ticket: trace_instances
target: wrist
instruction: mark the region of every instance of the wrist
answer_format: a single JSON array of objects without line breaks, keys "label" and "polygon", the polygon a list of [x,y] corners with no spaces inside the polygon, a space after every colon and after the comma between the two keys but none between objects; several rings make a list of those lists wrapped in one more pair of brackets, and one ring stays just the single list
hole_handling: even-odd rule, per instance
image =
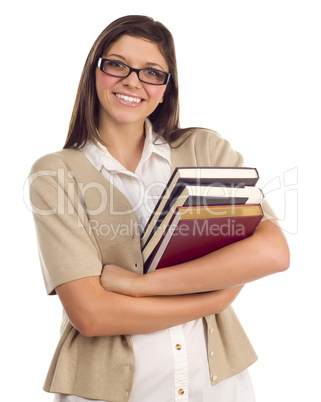
[{"label": "wrist", "polygon": [[135,293],[135,297],[141,297],[154,296],[153,291],[152,293],[152,288],[149,287],[149,274],[145,274],[143,275],[138,275],[134,277],[133,278],[132,288],[133,288]]}]

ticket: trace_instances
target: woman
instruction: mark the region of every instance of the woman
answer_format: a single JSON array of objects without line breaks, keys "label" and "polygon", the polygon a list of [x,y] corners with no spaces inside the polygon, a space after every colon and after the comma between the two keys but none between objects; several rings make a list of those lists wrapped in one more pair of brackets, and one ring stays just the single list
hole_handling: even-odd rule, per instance
[{"label": "woman", "polygon": [[286,240],[276,222],[268,205],[263,206],[266,214],[253,236],[188,263],[143,275],[143,264],[140,246],[140,228],[146,223],[175,166],[241,166],[242,158],[229,144],[214,132],[202,129],[179,129],[178,87],[175,54],[172,36],[162,24],[143,16],[127,16],[114,21],[102,32],[91,49],[82,74],[64,150],[43,157],[33,165],[30,192],[33,206],[43,273],[48,294],[58,294],[65,312],[59,343],[46,379],[44,390],[55,393],[56,402],[113,401],[253,401],[254,397],[247,369],[257,358],[230,305],[245,283],[287,269],[289,256]]}]

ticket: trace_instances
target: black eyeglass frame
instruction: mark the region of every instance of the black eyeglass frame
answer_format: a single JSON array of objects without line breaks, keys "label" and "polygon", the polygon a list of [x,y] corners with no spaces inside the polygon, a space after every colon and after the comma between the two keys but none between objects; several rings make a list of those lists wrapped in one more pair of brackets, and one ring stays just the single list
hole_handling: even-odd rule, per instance
[{"label": "black eyeglass frame", "polygon": [[[139,69],[133,68],[126,64],[122,62],[120,63],[125,66],[130,69],[129,70],[128,74],[124,76],[124,75],[120,76],[115,74],[111,74],[106,72],[103,70],[103,66],[105,61],[118,61],[116,60],[103,58],[99,58],[98,61],[97,65],[100,70],[106,74],[112,76],[120,78],[127,78],[132,72],[136,73],[139,80],[144,83],[152,85],[167,85],[169,81],[171,74],[168,72],[152,68],[145,68]],[[158,72],[165,74],[164,82],[162,83],[153,83],[142,80],[139,76],[139,71],[150,70]]]}]

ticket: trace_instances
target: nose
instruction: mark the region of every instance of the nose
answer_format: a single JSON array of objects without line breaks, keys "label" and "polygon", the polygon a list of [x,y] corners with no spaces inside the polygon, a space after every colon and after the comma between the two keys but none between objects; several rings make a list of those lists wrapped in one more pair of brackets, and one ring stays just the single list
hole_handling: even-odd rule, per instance
[{"label": "nose", "polygon": [[133,71],[129,74],[130,75],[122,79],[123,84],[128,86],[137,87],[141,86],[141,83],[138,77],[138,71]]}]

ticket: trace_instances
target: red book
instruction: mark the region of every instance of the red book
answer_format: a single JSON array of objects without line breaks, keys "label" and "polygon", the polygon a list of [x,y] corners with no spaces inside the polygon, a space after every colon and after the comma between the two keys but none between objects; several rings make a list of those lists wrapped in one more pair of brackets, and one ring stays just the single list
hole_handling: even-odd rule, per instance
[{"label": "red book", "polygon": [[178,207],[175,212],[169,225],[164,228],[161,227],[157,230],[164,230],[161,239],[154,248],[153,252],[145,259],[144,272],[151,272],[152,270],[182,263],[202,256],[230,244],[252,235],[262,218],[263,214],[261,205],[243,204],[245,205],[232,205],[198,206]]}]

